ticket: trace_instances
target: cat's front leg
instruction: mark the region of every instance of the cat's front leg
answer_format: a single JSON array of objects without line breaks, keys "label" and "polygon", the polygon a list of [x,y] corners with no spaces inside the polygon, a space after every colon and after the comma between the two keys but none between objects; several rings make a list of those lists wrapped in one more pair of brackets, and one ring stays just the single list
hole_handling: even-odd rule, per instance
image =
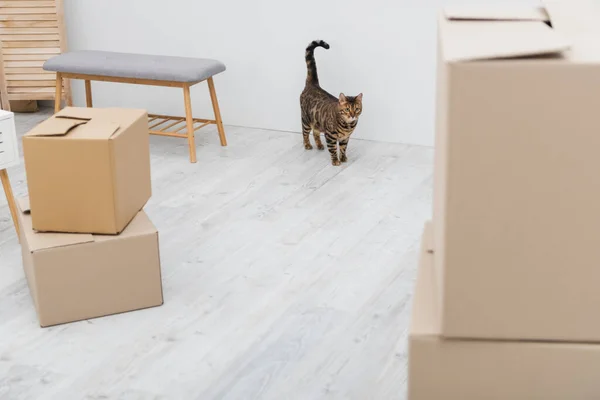
[{"label": "cat's front leg", "polygon": [[349,140],[349,138],[347,138],[347,139],[339,141],[340,155],[340,161],[343,163],[347,162],[347,157],[346,152]]},{"label": "cat's front leg", "polygon": [[341,164],[338,158],[337,149],[337,141],[331,134],[327,133],[326,132],[325,136],[327,147],[331,157],[332,165],[337,166]]}]

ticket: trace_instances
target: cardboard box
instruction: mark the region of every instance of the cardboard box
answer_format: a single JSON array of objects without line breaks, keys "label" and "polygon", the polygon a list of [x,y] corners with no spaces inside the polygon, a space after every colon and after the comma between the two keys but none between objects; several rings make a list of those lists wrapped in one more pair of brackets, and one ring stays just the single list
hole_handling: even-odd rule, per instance
[{"label": "cardboard box", "polygon": [[140,212],[120,235],[102,236],[87,234],[41,233],[33,231],[28,199],[19,201],[19,221],[21,229],[20,236],[24,269],[41,326],[43,327],[157,306],[163,304],[158,236],[158,232],[144,212]]},{"label": "cardboard box", "polygon": [[426,251],[423,245],[417,282],[413,302],[413,311],[409,337],[409,363],[408,400],[415,400],[574,400],[596,400],[600,398],[600,380],[598,376],[600,365],[600,345],[551,342],[530,342],[445,339],[441,337],[438,291],[435,282],[433,266],[435,254]]},{"label": "cardboard box", "polygon": [[149,141],[147,113],[143,110],[124,109],[66,108],[28,132],[23,140],[25,162],[33,219],[33,226],[36,231],[55,232],[111,234],[119,234],[145,205],[151,195]]},{"label": "cardboard box", "polygon": [[434,201],[434,239],[436,254],[436,278],[442,289],[442,332],[445,337],[580,341],[600,341],[600,319],[596,318],[600,297],[600,178],[600,133],[600,50],[597,34],[590,35],[586,24],[575,21],[577,13],[561,14],[562,7],[551,6],[549,18],[545,10],[493,12],[484,8],[469,11],[454,9],[441,16],[439,24],[439,59]]}]

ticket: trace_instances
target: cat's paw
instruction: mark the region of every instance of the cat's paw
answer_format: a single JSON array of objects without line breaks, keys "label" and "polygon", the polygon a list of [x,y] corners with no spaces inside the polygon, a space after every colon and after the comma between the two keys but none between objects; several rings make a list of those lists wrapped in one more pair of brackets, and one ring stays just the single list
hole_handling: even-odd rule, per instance
[{"label": "cat's paw", "polygon": [[326,147],[322,144],[318,144],[317,146],[318,150],[324,150],[325,148]]},{"label": "cat's paw", "polygon": [[342,163],[346,163],[348,160],[346,155],[342,155],[340,160]]},{"label": "cat's paw", "polygon": [[310,144],[305,144],[304,146],[306,150],[312,150],[313,148],[314,147]]},{"label": "cat's paw", "polygon": [[341,164],[341,163],[337,158],[336,160],[332,160],[332,165],[335,166],[340,166]]}]

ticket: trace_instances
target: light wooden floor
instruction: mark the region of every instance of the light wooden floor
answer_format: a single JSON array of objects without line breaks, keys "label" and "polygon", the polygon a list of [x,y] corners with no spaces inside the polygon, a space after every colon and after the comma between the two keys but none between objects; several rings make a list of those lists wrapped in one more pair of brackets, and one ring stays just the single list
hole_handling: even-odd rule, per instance
[{"label": "light wooden floor", "polygon": [[[202,129],[197,136],[199,164],[189,164],[185,140],[152,137],[153,196],[146,209],[160,231],[165,304],[158,308],[44,329],[39,327],[23,273],[19,247],[4,198],[0,195],[0,399],[231,399],[308,400],[319,399],[404,399],[406,387],[407,331],[421,229],[430,214],[432,149],[354,140],[349,143],[349,164],[342,168],[331,167],[327,153],[304,150],[298,134],[228,127],[229,148],[221,148],[213,128]],[[16,194],[27,193],[22,165],[9,171]],[[39,114],[18,116],[18,130],[21,134],[45,116]]]}]

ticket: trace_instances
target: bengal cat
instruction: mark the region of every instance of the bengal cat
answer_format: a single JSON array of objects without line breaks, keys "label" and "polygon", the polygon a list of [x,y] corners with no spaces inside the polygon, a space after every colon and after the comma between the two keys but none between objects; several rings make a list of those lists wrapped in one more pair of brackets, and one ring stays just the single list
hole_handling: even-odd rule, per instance
[{"label": "bengal cat", "polygon": [[[337,98],[320,87],[318,78],[314,51],[316,47],[331,48],[325,41],[312,41],[306,49],[305,57],[307,68],[307,75],[305,88],[300,96],[303,140],[305,149],[309,150],[313,148],[310,142],[309,135],[312,129],[318,150],[325,150],[320,137],[320,133],[324,134],[333,165],[338,166],[342,163],[347,161],[347,148],[349,139],[355,128],[362,111],[362,93],[356,96],[346,96],[342,93]],[[338,155],[338,143],[339,145],[339,158]]]}]

